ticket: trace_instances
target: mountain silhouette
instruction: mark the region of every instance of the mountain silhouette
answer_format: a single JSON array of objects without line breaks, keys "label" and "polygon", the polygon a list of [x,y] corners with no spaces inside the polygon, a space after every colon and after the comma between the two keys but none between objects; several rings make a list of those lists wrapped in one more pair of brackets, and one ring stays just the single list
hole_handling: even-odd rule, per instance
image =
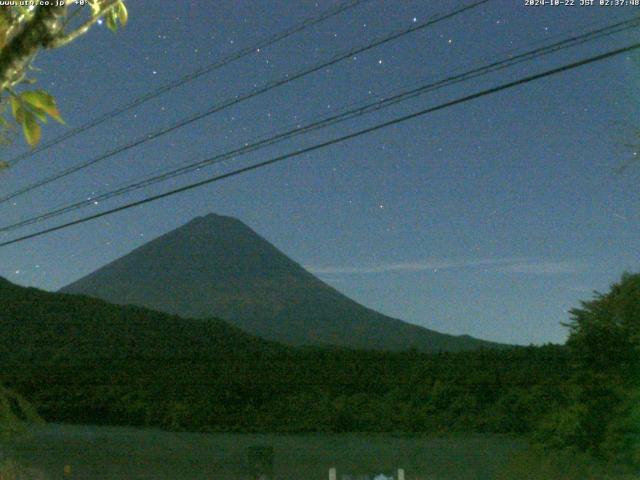
[{"label": "mountain silhouette", "polygon": [[84,294],[118,304],[129,304],[190,318],[221,318],[245,331],[267,339],[294,345],[329,345],[382,350],[457,351],[499,345],[463,335],[457,336],[443,334],[384,315],[358,304],[311,274],[238,219],[211,214],[204,217],[198,217],[183,226],[148,243],[62,289],[64,293]]}]

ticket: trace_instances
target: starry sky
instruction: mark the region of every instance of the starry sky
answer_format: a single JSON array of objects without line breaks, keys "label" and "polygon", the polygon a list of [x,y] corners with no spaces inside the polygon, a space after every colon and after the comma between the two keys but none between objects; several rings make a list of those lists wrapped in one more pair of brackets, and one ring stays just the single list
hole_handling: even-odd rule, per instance
[{"label": "starry sky", "polygon": [[[0,249],[0,275],[19,284],[55,290],[198,216],[213,212],[237,217],[325,281],[356,300],[383,313],[443,332],[521,344],[565,341],[568,311],[595,290],[604,291],[626,271],[638,271],[640,256],[640,167],[633,164],[640,120],[640,57],[631,53],[469,102],[231,179],[52,234]],[[639,7],[527,7],[524,0],[493,0],[483,6],[350,59],[232,107],[1,205],[1,226],[110,190],[166,168],[203,159],[345,108],[537,47],[545,40],[562,38],[640,14]],[[68,127],[48,125],[43,132],[45,141],[184,75],[337,5],[339,1],[243,0],[199,0],[168,2],[129,0],[130,24],[115,35],[101,25],[72,45],[37,57],[39,84],[55,95]],[[24,160],[0,175],[2,195],[223,101],[466,3],[458,0],[373,0],[176,89],[53,148]],[[574,60],[638,41],[640,32],[636,29],[428,94],[405,103],[273,146],[43,223],[0,235],[3,241],[309,145]],[[27,149],[21,141],[1,152],[7,160]]]}]

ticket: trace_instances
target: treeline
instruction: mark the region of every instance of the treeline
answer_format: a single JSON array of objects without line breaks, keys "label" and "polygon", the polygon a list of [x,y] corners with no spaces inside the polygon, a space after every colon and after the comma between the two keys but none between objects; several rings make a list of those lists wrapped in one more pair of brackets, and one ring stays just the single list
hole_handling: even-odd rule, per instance
[{"label": "treeline", "polygon": [[[43,365],[28,372],[29,382],[21,382],[15,377],[11,380],[21,392],[35,401],[45,418],[58,421],[158,426],[170,429],[200,430],[301,432],[305,431],[436,432],[453,430],[487,432],[527,432],[540,419],[541,405],[559,405],[569,393],[564,391],[567,357],[563,351],[551,347],[505,353],[424,355],[418,354],[363,354],[341,351],[315,351],[273,354],[268,356],[236,355],[213,359],[171,357],[160,359],[156,357],[78,364]],[[555,370],[550,376],[539,375],[543,368]]]},{"label": "treeline", "polygon": [[332,432],[490,432],[530,434],[541,449],[578,451],[618,466],[640,463],[638,448],[638,389],[640,354],[640,276],[627,276],[606,295],[601,295],[572,312],[570,341],[566,345],[450,353],[426,354],[413,351],[394,353],[327,348],[290,348],[258,339],[217,320],[187,320],[133,307],[120,307],[84,297],[48,293],[0,282],[2,317],[0,324],[0,379],[33,402],[42,416],[48,421],[159,427],[177,430],[209,431]]},{"label": "treeline", "polygon": [[549,409],[542,421],[534,427],[534,438],[543,453],[564,452],[573,457],[574,465],[577,458],[583,457],[605,467],[586,478],[604,478],[603,472],[633,472],[635,479],[640,471],[640,275],[624,274],[620,282],[611,286],[610,291],[604,294],[595,294],[592,300],[583,302],[580,308],[572,309],[569,323],[570,333],[567,344],[571,363],[571,376],[568,383],[570,395],[565,406],[558,410]]},{"label": "treeline", "polygon": [[455,353],[425,354],[414,351],[395,353],[327,348],[296,349],[263,341],[217,320],[188,320],[138,308],[116,306],[85,297],[58,294],[23,288],[4,282],[0,287],[3,318],[0,328],[0,358],[3,380],[34,402],[45,419],[52,421],[153,426],[175,429],[253,431],[397,431],[426,432],[460,430],[508,432],[527,432],[538,419],[541,405],[559,402],[569,394],[564,391],[570,372],[568,355],[564,347],[522,348]]}]

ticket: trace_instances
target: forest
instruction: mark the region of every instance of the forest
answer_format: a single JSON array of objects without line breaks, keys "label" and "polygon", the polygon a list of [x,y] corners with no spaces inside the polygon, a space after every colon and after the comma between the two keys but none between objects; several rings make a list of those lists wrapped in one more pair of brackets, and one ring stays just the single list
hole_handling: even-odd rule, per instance
[{"label": "forest", "polygon": [[161,427],[165,429],[210,432],[392,432],[414,434],[443,434],[455,432],[485,432],[526,435],[540,451],[581,453],[593,461],[623,469],[640,467],[640,275],[625,275],[607,294],[598,294],[571,312],[567,345],[532,346],[498,350],[486,349],[465,352],[428,354],[411,350],[404,352],[363,351],[328,347],[292,348],[258,339],[219,320],[188,320],[135,307],[116,306],[86,297],[51,293],[0,281],[0,301],[3,311],[0,340],[0,377],[4,385],[30,401],[46,421],[57,422]]}]

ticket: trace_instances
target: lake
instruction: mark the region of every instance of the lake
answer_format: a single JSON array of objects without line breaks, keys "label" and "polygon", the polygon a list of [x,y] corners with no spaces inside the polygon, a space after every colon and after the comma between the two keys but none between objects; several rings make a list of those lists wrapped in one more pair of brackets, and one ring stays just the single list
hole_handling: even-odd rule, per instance
[{"label": "lake", "polygon": [[522,440],[496,435],[440,436],[414,436],[383,434],[302,434],[298,435],[173,433],[152,429],[145,429],[48,424],[31,428],[27,434],[4,446],[4,451],[24,465],[36,468],[52,479],[100,479],[111,480],[144,479],[164,480],[227,479],[248,479],[255,468],[255,459],[250,461],[251,452],[268,457],[272,453],[274,479],[328,479],[331,466],[337,469],[337,480],[371,479],[379,473],[395,474],[397,468],[404,468],[406,480],[491,480],[512,455],[527,447]]}]

